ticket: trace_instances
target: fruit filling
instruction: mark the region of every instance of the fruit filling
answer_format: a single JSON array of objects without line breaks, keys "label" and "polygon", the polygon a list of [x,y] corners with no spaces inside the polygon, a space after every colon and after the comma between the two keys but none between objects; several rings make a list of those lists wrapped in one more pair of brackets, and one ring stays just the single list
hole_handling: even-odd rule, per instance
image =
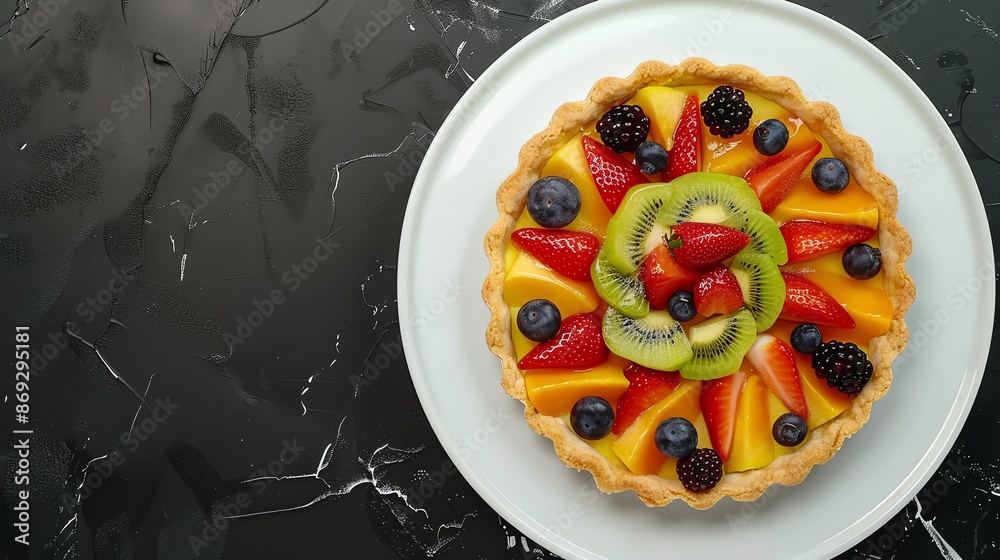
[{"label": "fruit filling", "polygon": [[525,208],[507,242],[504,299],[511,311],[513,342],[530,401],[541,414],[562,418],[575,433],[614,463],[633,472],[677,479],[691,492],[708,491],[727,473],[758,469],[808,443],[812,431],[840,415],[873,376],[866,352],[871,339],[887,332],[894,309],[881,284],[877,204],[819,136],[777,103],[729,85],[712,86],[646,87],[590,124],[554,154],[527,195]]}]

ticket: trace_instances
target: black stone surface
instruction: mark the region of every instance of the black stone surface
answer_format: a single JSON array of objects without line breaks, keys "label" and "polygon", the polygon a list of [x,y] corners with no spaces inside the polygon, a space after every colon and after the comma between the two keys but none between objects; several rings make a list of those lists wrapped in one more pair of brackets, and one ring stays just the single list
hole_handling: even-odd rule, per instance
[{"label": "black stone surface", "polygon": [[[407,372],[397,325],[395,271],[401,224],[416,168],[440,124],[469,85],[505,50],[550,20],[586,2],[550,0],[2,0],[0,76],[0,262],[4,340],[12,341],[16,326],[30,327],[31,558],[370,558],[513,559],[554,557],[523,537],[487,506],[457,474],[440,473],[448,458],[425,420]],[[994,0],[805,0],[801,3],[852,28],[895,60],[929,96],[954,131],[977,177],[991,222],[1000,219],[1000,5]],[[1000,558],[1000,385],[994,351],[979,396],[954,450],[920,495],[881,530],[839,558]],[[22,558],[29,550],[14,542],[18,486],[16,437],[3,445],[3,551]],[[16,420],[15,374],[7,369],[4,423]],[[379,383],[357,383],[367,370],[380,376]]]}]

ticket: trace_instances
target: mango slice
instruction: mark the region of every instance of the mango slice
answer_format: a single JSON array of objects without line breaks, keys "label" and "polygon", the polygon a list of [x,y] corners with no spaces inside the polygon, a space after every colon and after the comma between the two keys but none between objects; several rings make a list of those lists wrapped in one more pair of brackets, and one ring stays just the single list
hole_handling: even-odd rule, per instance
[{"label": "mango slice", "polygon": [[[857,281],[842,275],[818,271],[805,274],[806,277],[819,285],[846,308],[855,321],[856,325],[854,337],[859,340],[867,341],[888,331],[893,315],[892,303],[885,291],[878,285]],[[824,330],[824,339],[828,340]]]},{"label": "mango slice", "polygon": [[543,415],[556,416],[568,413],[576,402],[585,396],[599,396],[615,407],[618,399],[628,386],[629,382],[623,375],[620,363],[606,362],[587,370],[577,371],[566,369],[541,369],[524,371],[523,375],[528,397],[537,410]]},{"label": "mango slice", "polygon": [[575,281],[563,277],[533,259],[530,255],[519,252],[506,276],[503,293],[503,298],[509,307],[519,307],[533,299],[544,298],[555,304],[564,319],[573,314],[593,311],[601,301],[592,283]]},{"label": "mango slice", "polygon": [[582,133],[578,133],[552,156],[541,172],[541,177],[552,176],[558,176],[573,182],[579,189],[582,201],[580,215],[565,228],[576,231],[587,231],[603,238],[608,222],[612,215],[598,192],[587,164],[582,144]]},{"label": "mango slice", "polygon": [[[769,214],[779,224],[792,219],[807,219],[837,223],[859,225],[877,229],[879,215],[878,206],[873,196],[861,187],[852,175],[848,185],[841,193],[831,194],[822,192],[813,184],[810,174],[806,174],[790,191],[786,198]],[[820,138],[823,148],[815,159],[833,157],[833,153],[825,142]]]},{"label": "mango slice", "polygon": [[655,445],[655,432],[658,426],[663,420],[673,417],[682,417],[694,422],[700,414],[699,408],[700,382],[682,379],[676,390],[667,397],[643,413],[619,438],[612,446],[613,451],[630,470],[638,474],[654,474],[659,472],[667,459]]},{"label": "mango slice", "polygon": [[673,135],[682,114],[687,94],[670,87],[656,86],[651,86],[639,89],[633,97],[626,104],[640,106],[650,120],[650,133],[648,139],[661,144],[668,152],[673,146]]},{"label": "mango slice", "polygon": [[746,381],[737,408],[735,427],[729,459],[725,465],[725,472],[740,472],[763,467],[771,463],[774,458],[773,439],[771,435],[769,392],[759,375],[749,375]]}]

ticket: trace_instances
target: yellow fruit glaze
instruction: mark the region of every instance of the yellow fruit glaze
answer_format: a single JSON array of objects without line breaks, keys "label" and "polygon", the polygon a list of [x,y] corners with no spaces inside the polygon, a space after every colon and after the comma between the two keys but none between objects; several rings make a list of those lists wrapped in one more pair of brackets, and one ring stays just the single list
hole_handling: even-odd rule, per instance
[{"label": "yellow fruit glaze", "polygon": [[673,135],[682,114],[687,94],[674,88],[658,86],[652,86],[637,90],[636,95],[624,104],[639,105],[650,120],[650,139],[659,143],[668,151],[672,149],[673,143]]},{"label": "yellow fruit glaze", "polygon": [[683,417],[693,422],[699,415],[700,382],[682,379],[674,392],[639,416],[636,420],[612,445],[612,450],[631,471],[640,474],[654,474],[659,472],[666,458],[655,445],[654,436],[657,427],[665,419],[675,417]]},{"label": "yellow fruit glaze", "polygon": [[569,411],[577,401],[586,396],[597,396],[607,400],[614,408],[619,397],[628,386],[629,382],[623,375],[620,363],[610,361],[587,370],[577,371],[570,369],[544,369],[528,370],[524,372],[524,380],[528,396],[535,408],[543,415],[558,416]]},{"label": "yellow fruit glaze", "polygon": [[759,375],[754,374],[747,376],[738,404],[732,445],[729,458],[724,467],[725,472],[739,472],[764,467],[774,460],[774,442],[771,432],[769,392]]},{"label": "yellow fruit glaze", "polygon": [[[676,459],[664,457],[654,445],[655,428],[666,418],[677,416],[691,420],[699,434],[699,447],[711,446],[707,428],[699,407],[700,382],[683,379],[675,392],[643,413],[620,438],[610,434],[599,441],[584,440],[614,464],[640,474],[653,474],[676,480]],[[869,340],[886,332],[892,317],[892,303],[881,288],[882,274],[864,282],[849,278],[841,265],[842,252],[782,268],[802,272],[844,306],[858,324],[855,330],[820,326],[825,340],[853,342],[867,353]],[[537,344],[522,336],[515,325],[519,307],[531,299],[546,298],[558,307],[563,317],[593,310],[602,302],[591,283],[568,280],[508,243],[505,252],[506,277],[503,300],[510,306],[513,342],[518,360]],[[628,361],[612,354],[608,361],[592,369],[580,371],[549,369],[523,371],[528,397],[541,414],[560,417],[570,426],[569,410],[582,396],[599,395],[614,406],[629,384],[622,372]],[[790,142],[783,153],[796,153],[819,139],[824,148],[815,158],[833,157],[828,145],[785,109],[749,91],[745,96],[755,111],[747,131],[728,140],[712,135],[702,124],[703,170],[741,176],[768,159],[753,148],[752,131],[762,120],[780,119],[789,128]],[[774,443],[771,431],[774,421],[789,410],[773,395],[750,365],[744,362],[749,375],[739,401],[733,445],[725,472],[738,472],[764,467],[775,458],[797,450]],[[852,178],[847,188],[834,196],[817,190],[807,172],[770,215],[778,224],[797,218],[878,227],[878,208],[875,199]],[[573,182],[582,194],[581,214],[565,229],[590,232],[603,239],[611,215],[597,191],[587,165],[581,141],[583,133],[600,140],[591,121],[554,155],[541,171],[541,176],[557,175]],[[702,102],[715,86],[686,86],[674,88],[653,86],[641,89],[627,103],[641,106],[651,121],[650,138],[670,150],[686,97],[694,93]],[[852,398],[830,387],[815,375],[808,355],[795,352],[808,412],[807,423],[811,431],[834,418],[849,407]],[[768,332],[789,344],[790,331],[798,324],[779,319]],[[524,210],[513,229],[539,226]],[[877,237],[866,242],[878,247]]]}]

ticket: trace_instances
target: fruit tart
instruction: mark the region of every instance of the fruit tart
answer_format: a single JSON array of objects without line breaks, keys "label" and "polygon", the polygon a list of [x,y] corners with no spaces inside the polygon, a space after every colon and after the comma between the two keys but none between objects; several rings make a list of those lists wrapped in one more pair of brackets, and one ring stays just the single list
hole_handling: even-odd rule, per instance
[{"label": "fruit tart", "polygon": [[678,498],[701,510],[728,496],[743,502],[758,498],[771,484],[796,485],[818,464],[825,462],[867,421],[872,405],[890,388],[892,363],[908,337],[903,317],[916,292],[903,267],[911,248],[909,235],[896,218],[897,190],[893,183],[875,169],[869,144],[845,131],[833,105],[807,101],[791,78],[766,76],[745,65],[716,66],[703,59],[689,59],[675,66],[653,61],[641,64],[630,77],[600,79],[585,100],[561,105],[547,127],[522,146],[517,168],[496,193],[500,215],[484,241],[492,266],[482,292],[492,314],[486,341],[502,362],[502,385],[509,395],[523,402],[528,425],[553,441],[556,453],[569,466],[590,471],[602,492],[633,491],[649,506],[662,506]]}]

